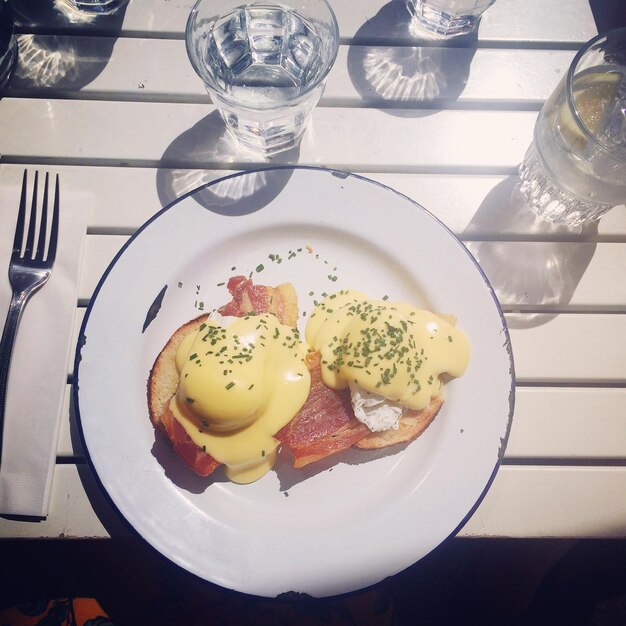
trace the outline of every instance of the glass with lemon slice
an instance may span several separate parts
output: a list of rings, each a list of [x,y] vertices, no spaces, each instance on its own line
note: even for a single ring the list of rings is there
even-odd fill
[[[581,49],[574,59],[567,74],[542,108],[534,129],[534,139],[520,168],[521,190],[529,203],[538,214],[556,223],[578,225],[598,219],[609,209],[626,202],[626,29],[618,29],[593,39]]]

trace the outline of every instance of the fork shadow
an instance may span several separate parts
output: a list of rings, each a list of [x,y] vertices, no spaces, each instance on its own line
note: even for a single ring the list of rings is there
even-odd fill
[[[94,16],[69,9],[59,0],[44,2],[33,0],[13,0],[17,29],[28,29],[41,25],[48,29],[67,27],[73,23],[88,23],[98,27],[107,24],[108,37],[91,37],[51,34],[18,34],[19,51],[17,65],[8,86],[11,91],[16,92],[33,88],[59,91],[68,90],[78,90],[93,81],[103,70],[111,57],[117,34],[121,29],[126,7],[121,7],[115,14]]]
[[[412,46],[374,47],[359,45],[351,45],[348,52],[348,70],[351,81],[365,104],[382,108],[389,115],[408,117],[420,117],[433,114],[443,104],[456,101],[465,88],[469,74],[471,64],[476,51],[477,32],[458,37],[444,44],[439,40],[415,30],[411,17],[402,0],[391,0],[370,20],[361,27],[354,37],[358,41],[376,41],[377,34],[384,32],[390,40],[412,41]]]
[[[524,310],[540,307],[556,309],[569,303],[595,252],[598,223],[592,223],[579,228],[553,224],[536,216],[519,191],[519,176],[509,176],[500,183],[487,195],[474,216],[462,234],[463,239],[470,240],[466,245],[485,272],[499,300],[505,308],[518,313],[507,321],[511,328],[526,328],[545,324],[557,314],[529,312]],[[503,243],[488,240],[471,242],[471,238],[481,238],[486,233],[498,233],[498,238],[511,239]],[[520,233],[527,233],[536,241],[517,241]]]

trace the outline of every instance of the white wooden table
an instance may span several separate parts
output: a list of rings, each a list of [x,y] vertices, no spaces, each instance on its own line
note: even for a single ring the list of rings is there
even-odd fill
[[[487,496],[459,534],[468,537],[626,537],[626,209],[617,207],[596,226],[579,233],[547,228],[510,200],[517,168],[528,146],[537,112],[568,66],[577,49],[597,32],[587,0],[499,0],[485,13],[476,40],[442,48],[422,45],[408,33],[403,0],[331,0],[339,20],[342,44],[326,90],[296,157],[277,157],[273,162],[328,166],[360,173],[409,195],[445,222],[477,257],[494,286],[510,325],[517,376],[516,410],[505,459]],[[232,172],[262,164],[232,143],[186,57],[183,33],[192,0],[132,0],[121,14],[75,25],[44,3],[17,0],[25,6],[19,36],[21,67],[0,102],[0,185],[18,186],[24,166],[42,165],[61,174],[64,189],[83,195],[90,212],[75,323],[76,333],[96,283],[117,250],[139,225],[170,201],[202,183]],[[70,406],[71,377],[68,373],[65,416],[59,444],[50,515],[45,521],[31,522],[0,519],[0,537],[108,537],[129,532],[108,503],[85,461]]]

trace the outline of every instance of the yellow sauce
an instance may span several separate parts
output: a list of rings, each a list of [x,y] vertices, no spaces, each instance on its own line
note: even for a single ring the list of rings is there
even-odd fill
[[[310,375],[304,360],[307,350],[295,330],[281,324],[272,313],[236,319],[227,329],[209,320],[196,332],[185,337],[176,354],[176,363],[181,379],[178,391],[170,403],[171,410],[195,444],[225,465],[228,477],[235,482],[244,483],[251,482],[263,476],[274,464],[278,442],[273,436],[295,416],[306,400],[310,389]]]
[[[321,351],[322,381],[332,389],[344,389],[352,380],[368,391],[373,392],[413,410],[423,409],[441,392],[442,384],[441,376],[457,377],[463,374],[469,362],[470,346],[467,337],[445,318],[407,304],[368,299],[364,294],[356,291],[340,291],[326,297],[313,311],[306,326],[306,341],[313,349]]]

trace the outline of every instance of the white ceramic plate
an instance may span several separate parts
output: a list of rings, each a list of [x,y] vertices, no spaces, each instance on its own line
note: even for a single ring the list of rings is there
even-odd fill
[[[343,593],[370,585],[411,565],[456,531],[483,497],[502,456],[511,421],[513,398],[513,367],[506,324],[486,278],[462,244],[428,212],[400,194],[360,177],[311,168],[279,168],[228,177],[181,199],[149,220],[118,254],[99,283],[84,320],[75,367],[75,399],[88,456],[105,490],[127,521],[157,550],[189,571],[225,587],[269,597],[291,590],[321,596]],[[465,376],[447,385],[447,400],[439,416],[421,437],[402,449],[377,454],[355,450],[296,471],[285,460],[258,482],[242,486],[225,481],[221,473],[203,480],[191,473],[150,425],[146,405],[146,383],[154,358],[179,324],[230,300],[223,282],[238,273],[252,274],[257,283],[293,282],[298,293],[303,322],[322,294],[349,287],[373,296],[408,301],[430,310],[455,314],[472,343],[472,359]]]

